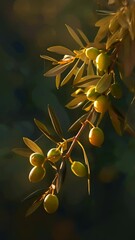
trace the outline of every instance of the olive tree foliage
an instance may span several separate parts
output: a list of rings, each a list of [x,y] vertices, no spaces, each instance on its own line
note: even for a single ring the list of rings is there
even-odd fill
[[[77,108],[81,116],[69,127],[70,137],[65,139],[58,117],[55,113],[52,107],[48,104],[48,113],[55,133],[50,132],[47,126],[39,120],[34,119],[36,125],[45,137],[49,139],[52,146],[46,154],[36,142],[25,137],[23,139],[28,148],[26,149],[14,149],[15,152],[29,158],[32,168],[29,174],[29,180],[32,182],[39,182],[45,178],[47,163],[51,166],[54,173],[54,177],[48,189],[44,190],[28,210],[26,215],[30,215],[43,203],[44,208],[48,213],[52,213],[57,210],[59,203],[57,195],[61,189],[67,173],[66,168],[67,163],[71,165],[71,169],[72,173],[81,178],[86,178],[88,187],[88,194],[90,194],[90,165],[84,145],[80,138],[84,131],[87,132],[87,140],[91,146],[96,148],[103,147],[102,145],[105,140],[104,132],[101,127],[101,123],[107,113],[108,114],[113,127],[118,135],[122,136],[125,131],[134,136],[135,134],[135,128],[134,121],[129,121],[130,117],[130,112],[134,111],[135,102],[134,98],[135,86],[135,78],[134,74],[135,60],[135,1],[123,0],[109,0],[108,5],[110,10],[112,6],[113,11],[100,11],[101,19],[96,22],[97,33],[92,43],[80,28],[75,30],[70,26],[66,25],[67,30],[79,48],[72,51],[65,46],[52,46],[47,49],[52,55],[41,55],[42,60],[50,61],[52,67],[43,75],[47,77],[55,77],[57,90],[67,84],[74,90],[71,95],[71,99],[65,106],[73,111]],[[127,88],[127,90],[133,97],[128,111],[124,113],[117,107],[117,103],[123,96],[123,91],[121,81],[123,81]],[[81,149],[83,156],[82,162],[73,160],[72,156],[76,146]],[[52,57],[54,53],[59,55],[57,59]]]

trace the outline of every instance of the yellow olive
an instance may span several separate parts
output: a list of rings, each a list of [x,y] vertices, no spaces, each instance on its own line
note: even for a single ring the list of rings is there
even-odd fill
[[[85,165],[78,161],[74,161],[71,165],[71,169],[74,174],[79,177],[83,177],[86,176],[86,172],[87,173]]]
[[[55,148],[53,148],[49,150],[47,154],[47,156],[48,160],[54,163],[58,161],[61,157],[61,153],[59,149]]]
[[[98,97],[94,102],[94,107],[97,112],[101,113],[105,113],[108,109],[109,103],[108,102],[108,98],[106,96],[102,95]]]
[[[88,100],[91,101],[95,101],[96,99],[99,95],[96,91],[95,93],[95,86],[93,87],[93,86],[89,88],[91,89],[88,90],[86,95]]]
[[[113,85],[112,83],[111,90],[111,94],[114,98],[119,99],[122,97],[122,90],[119,84],[118,83],[114,83]]]
[[[40,166],[36,166],[32,168],[29,174],[29,181],[35,183],[41,181],[44,177],[46,173],[46,172],[45,168],[44,168]]]
[[[106,71],[108,68],[111,62],[110,60],[110,56],[106,53],[103,53],[103,52],[99,54],[96,58],[96,62],[97,68],[101,71]]]
[[[44,202],[44,210],[45,208],[46,212],[51,213],[53,213],[58,209],[59,203],[57,196],[54,194],[49,194],[45,197]]]
[[[44,163],[45,159],[44,155],[43,155],[39,153],[33,153],[30,155],[30,159],[29,159],[31,164],[34,166],[40,166]]]
[[[89,47],[91,48],[87,48],[86,51],[86,56],[91,60],[95,60],[96,58],[99,54],[99,50],[98,49],[94,47]]]
[[[91,144],[97,147],[99,147],[103,144],[104,140],[104,134],[102,130],[103,129],[101,129],[98,127],[94,127],[90,130],[89,135],[89,140]]]

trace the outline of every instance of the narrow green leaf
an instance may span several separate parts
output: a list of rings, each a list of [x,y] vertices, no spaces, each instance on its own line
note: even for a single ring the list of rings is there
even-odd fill
[[[79,58],[73,67],[70,71],[65,77],[61,83],[61,86],[64,86],[71,78],[74,74],[75,69],[76,69],[79,62]]]
[[[32,151],[31,151],[26,148],[15,148],[11,150],[13,151],[13,152],[24,157],[29,157],[32,153]]]
[[[35,201],[27,211],[26,213],[26,217],[27,217],[36,211],[38,208],[43,202],[43,198],[41,196],[41,198]]]
[[[111,84],[112,78],[112,73],[108,74],[109,73],[105,73],[98,82],[95,88],[95,91],[101,94],[108,90]]]
[[[23,136],[23,140],[26,145],[34,152],[37,152],[43,154],[43,153],[40,147],[33,141],[28,138],[24,137]]]
[[[56,63],[59,62],[55,59],[46,55],[40,55],[40,57],[46,60],[48,60]]]
[[[87,76],[92,75],[94,75],[94,71],[92,61],[90,60],[88,61],[87,72]]]
[[[83,152],[85,163],[87,167],[88,175],[88,193],[90,196],[90,166],[86,152],[83,146],[80,142],[81,141],[77,141],[77,142],[81,148]]]
[[[109,25],[110,21],[111,20],[113,16],[111,15],[109,16],[105,16],[107,17],[102,18],[95,23],[95,26],[100,27],[105,25]]]
[[[58,135],[61,139],[63,135],[61,127],[58,119],[53,109],[49,106],[48,107],[48,111],[52,124],[55,131]]]
[[[51,77],[51,76],[55,76],[62,73],[63,72],[64,72],[71,63],[72,62],[66,64],[60,65],[58,65],[48,71],[44,74],[44,76]]]
[[[80,127],[82,124],[86,119],[88,115],[87,113],[83,115],[79,118],[72,124],[68,130],[69,131],[77,131]]]
[[[38,120],[36,119],[34,119],[34,121],[37,126],[42,133],[49,139],[55,143],[57,143],[57,139],[53,136],[51,135],[49,131],[45,125],[46,124],[44,124]]]
[[[90,43],[87,37],[83,32],[82,30],[78,29],[77,29],[82,38],[88,46]]]
[[[66,24],[66,26],[69,32],[73,39],[77,42],[80,47],[84,48],[84,46],[82,42],[78,36],[75,32],[70,26]]]
[[[59,89],[61,80],[61,74],[57,74],[56,77],[55,81],[56,85],[56,88]]]
[[[57,194],[59,192],[64,182],[66,174],[66,162],[64,161],[62,161],[60,167],[58,171],[58,176],[56,182],[56,188]]]
[[[71,50],[63,46],[54,46],[47,48],[48,51],[53,52],[64,55],[71,55],[71,56],[75,55]]]
[[[75,85],[76,84],[79,82],[80,82],[81,79],[85,68],[85,62],[82,62],[84,63],[80,66],[82,67],[79,67],[79,69],[76,74],[74,80],[73,84]]]
[[[67,108],[72,109],[79,107],[86,99],[86,96],[83,94],[81,94],[79,95],[69,102],[66,106]]]
[[[110,104],[109,111],[109,115],[113,126],[118,135],[122,136],[124,128],[124,122],[122,117],[118,111],[116,111],[116,109],[111,105]]]

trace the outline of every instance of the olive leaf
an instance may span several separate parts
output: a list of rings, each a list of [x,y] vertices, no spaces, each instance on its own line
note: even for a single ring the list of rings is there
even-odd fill
[[[124,128],[124,121],[123,117],[120,113],[116,108],[113,107],[115,106],[110,105],[109,108],[109,115],[113,126],[118,135],[122,136]]]
[[[62,186],[64,182],[66,174],[66,162],[64,161],[62,161],[60,167],[58,171],[58,176],[56,180],[56,188],[57,194],[60,190],[60,189]]]
[[[77,42],[80,47],[84,48],[84,46],[82,42],[78,36],[75,32],[70,26],[66,24],[66,26],[69,32],[73,39]]]
[[[78,60],[69,72],[62,81],[61,84],[61,86],[64,86],[71,78],[74,74],[74,73],[77,68],[77,64],[78,65],[80,59],[78,59]]]
[[[98,82],[95,88],[95,91],[101,94],[108,90],[111,84],[112,78],[112,73],[108,74],[109,73],[105,73]]]
[[[63,134],[59,121],[53,109],[48,105],[48,111],[52,124],[55,131],[60,138],[62,138]]]
[[[56,88],[59,89],[61,80],[61,74],[57,74],[55,80]]]
[[[27,217],[36,211],[43,202],[44,198],[42,197],[40,197],[40,198],[33,202],[33,203],[27,211],[25,216]]]
[[[49,139],[55,143],[57,143],[57,139],[53,136],[51,135],[49,131],[45,125],[46,124],[44,124],[38,120],[36,119],[34,119],[34,121],[37,126],[42,133]]]
[[[28,138],[24,137],[23,136],[23,140],[26,145],[34,152],[37,152],[43,154],[43,152],[39,146],[33,141]]]
[[[85,61],[81,66],[81,68],[80,66],[75,76],[73,84],[75,85],[76,84],[79,82],[80,82],[80,80],[83,74],[85,67]]]
[[[71,62],[61,65],[58,65],[48,71],[44,74],[44,76],[51,77],[51,76],[55,76],[62,73],[63,72],[64,72],[71,63]]]
[[[90,196],[90,166],[86,152],[83,146],[80,141],[77,141],[78,144],[81,148],[83,152],[85,163],[87,167],[88,175],[88,193]]]
[[[72,124],[68,130],[69,131],[77,131],[80,127],[82,124],[82,122],[84,122],[88,115],[87,113],[83,115],[79,118]]]
[[[32,153],[32,151],[31,151],[26,148],[15,148],[11,150],[13,151],[13,152],[24,157],[29,157]]]
[[[40,57],[46,60],[53,61],[51,62],[57,63],[59,62],[55,59],[49,56],[45,55],[40,55]]]
[[[78,95],[72,100],[67,104],[66,105],[67,108],[72,109],[79,107],[86,99],[86,96],[84,94],[80,94]]]
[[[80,35],[87,45],[91,44],[90,43],[87,37],[83,32],[82,30],[78,29],[77,29]]]
[[[73,56],[74,54],[71,50],[66,47],[62,46],[53,46],[46,49],[49,50],[47,51],[53,52],[64,55],[69,55]]]

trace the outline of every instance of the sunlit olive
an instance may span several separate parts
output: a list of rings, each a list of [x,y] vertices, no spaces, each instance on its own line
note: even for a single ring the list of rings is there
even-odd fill
[[[44,155],[43,155],[39,153],[33,153],[31,154],[29,159],[31,164],[34,166],[40,166],[44,163],[45,159]]]
[[[56,195],[54,194],[49,194],[45,197],[44,202],[44,208],[46,211],[47,212],[51,214],[52,213],[56,212],[56,210],[57,210],[59,205],[59,201]]]
[[[91,144],[97,147],[99,147],[103,144],[104,140],[104,134],[102,130],[103,129],[101,129],[98,127],[94,127],[90,130],[89,135],[89,140]]]
[[[95,86],[91,86],[93,87],[89,87],[91,88],[88,90],[86,95],[88,100],[91,101],[95,101],[96,99],[99,95],[100,94],[95,91]]]
[[[59,149],[55,148],[53,148],[49,150],[47,154],[47,156],[48,160],[54,163],[58,161],[61,157],[61,153]]]
[[[111,94],[114,98],[119,99],[122,97],[122,90],[119,84],[118,83],[114,83],[113,85],[112,83],[111,90]]]
[[[99,54],[96,58],[96,62],[97,68],[101,71],[106,71],[107,70],[109,66],[111,61],[110,62],[110,57],[107,53],[103,53],[103,52]]]
[[[86,56],[91,60],[95,60],[96,58],[99,54],[99,50],[98,49],[94,47],[89,47],[91,48],[87,48],[86,51]]]
[[[105,113],[108,109],[109,103],[108,102],[108,98],[106,96],[102,95],[98,97],[94,102],[94,107],[97,112],[101,113]]]
[[[46,172],[45,168],[44,168],[40,166],[36,166],[32,168],[29,174],[29,181],[35,183],[41,181],[45,176]]]
[[[86,176],[86,172],[87,173],[85,165],[78,161],[74,161],[71,165],[71,169],[74,174],[79,177],[83,177]]]

